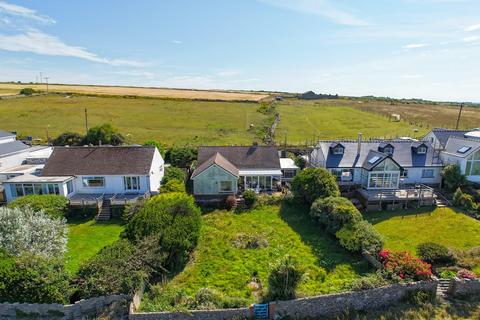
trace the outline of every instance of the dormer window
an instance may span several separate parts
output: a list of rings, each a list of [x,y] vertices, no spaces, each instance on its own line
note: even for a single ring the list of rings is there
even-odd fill
[[[390,155],[392,155],[394,150],[393,147],[385,147],[384,149],[384,153]]]
[[[341,155],[345,152],[344,151],[343,147],[339,146],[338,146],[334,148],[333,149],[333,154],[336,155]]]
[[[427,150],[428,149],[424,146],[421,146],[417,148],[417,154],[426,154]]]

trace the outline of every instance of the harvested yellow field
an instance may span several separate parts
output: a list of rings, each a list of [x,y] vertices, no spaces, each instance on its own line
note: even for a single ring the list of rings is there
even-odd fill
[[[142,96],[149,97],[171,98],[201,100],[243,101],[251,101],[256,102],[269,96],[268,94],[251,92],[234,91],[210,90],[177,89],[165,88],[143,87],[105,86],[49,84],[49,91],[54,92],[67,92],[89,94],[114,95]],[[46,90],[46,84],[24,84],[0,83],[0,92],[5,90],[17,92],[26,87],[44,91]]]

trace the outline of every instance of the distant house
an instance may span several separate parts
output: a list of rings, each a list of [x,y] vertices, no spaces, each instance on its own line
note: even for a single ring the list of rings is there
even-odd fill
[[[282,174],[282,181],[289,182],[294,178],[300,169],[295,163],[293,159],[289,158],[280,158],[280,163]]]
[[[36,194],[59,194],[67,197],[72,205],[83,205],[98,204],[104,201],[125,203],[153,193],[157,193],[164,173],[164,161],[156,147],[142,147],[130,146],[128,147],[55,147],[43,170],[18,175],[4,182],[8,202],[23,195]]]
[[[420,187],[429,190],[428,197],[433,198],[432,190],[427,186],[438,186],[441,182],[441,174],[442,164],[438,158],[434,157],[434,151],[432,145],[428,142],[422,142],[403,140],[392,140],[362,141],[360,135],[358,141],[320,141],[310,156],[310,166],[325,168],[332,172],[337,179],[338,184],[343,187],[347,186],[357,188],[362,196],[368,201],[390,199],[394,201],[403,199],[408,194],[410,198],[421,197],[422,193],[408,190]]]
[[[463,137],[471,130],[459,130],[439,128],[434,128],[421,140],[426,141],[431,143],[435,150],[441,150],[445,149],[447,142],[450,137]]]
[[[200,147],[198,153],[198,165],[192,175],[194,194],[197,199],[206,198],[215,198],[220,199],[230,195],[236,194],[246,189],[252,189],[258,192],[268,192],[276,189],[281,182],[283,174],[277,147],[267,146],[252,146],[248,147],[240,146],[207,146],[205,147]]]

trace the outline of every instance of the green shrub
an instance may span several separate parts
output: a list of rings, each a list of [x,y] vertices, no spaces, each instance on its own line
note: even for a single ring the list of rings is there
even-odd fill
[[[292,180],[292,191],[295,197],[310,205],[318,198],[334,197],[338,197],[340,193],[335,177],[328,171],[322,168],[308,168],[298,173]]]
[[[154,234],[158,234],[160,238],[159,244],[163,252],[167,254],[168,258],[165,265],[169,268],[174,269],[184,264],[190,251],[196,246],[199,236],[200,231],[201,215],[200,209],[195,205],[193,197],[183,193],[166,193],[153,197],[147,201],[145,205],[132,219],[127,225],[123,235],[132,241],[136,242],[147,236]]]
[[[301,170],[305,169],[307,162],[304,157],[300,156],[296,156],[294,159],[294,162],[297,167]]]
[[[425,242],[427,243],[422,243],[418,245],[416,251],[418,256],[423,260],[427,262],[432,264],[449,263],[454,263],[455,261],[454,255],[450,252],[448,248],[440,244],[435,243],[431,242]]]
[[[68,200],[64,196],[58,195],[29,195],[17,198],[9,203],[8,208],[23,208],[28,207],[32,208],[35,212],[42,211],[52,218],[61,218],[65,216],[68,210]]]
[[[327,231],[334,234],[342,228],[344,224],[353,223],[362,220],[362,215],[349,199],[341,197],[335,197],[318,198],[312,205],[310,212],[311,217],[317,219],[321,224],[325,226]]]
[[[258,206],[278,205],[280,205],[282,201],[285,197],[285,195],[280,193],[275,193],[277,194],[270,194],[272,195],[266,194],[260,194],[257,199],[257,202]]]
[[[172,166],[182,168],[189,168],[192,164],[197,158],[198,152],[196,148],[189,146],[183,147],[174,147],[168,150],[167,150],[165,158],[166,158],[166,162],[170,163]]]
[[[336,237],[338,238],[341,245],[348,250],[354,252],[359,252],[364,250],[371,254],[375,254],[382,250],[384,242],[382,235],[368,222],[364,220],[358,222],[346,224],[336,233]]]
[[[165,146],[159,143],[158,141],[154,140],[148,140],[143,143],[144,146],[152,146],[156,147],[163,158],[165,157],[166,149],[165,151]]]
[[[130,202],[126,204],[121,218],[122,218],[123,221],[128,222],[145,206],[146,200],[145,198],[141,198],[134,202]]]
[[[452,164],[445,166],[442,171],[442,174],[445,187],[450,190],[454,190],[461,187],[464,187],[467,183],[466,177],[461,173],[460,167],[456,164]]]
[[[288,300],[296,297],[296,290],[303,278],[304,273],[297,261],[292,257],[287,255],[275,263],[268,277],[268,293],[267,298],[269,301],[278,300]]]
[[[163,263],[167,258],[160,248],[158,235],[152,235],[141,240],[135,245],[125,239],[119,240],[112,244],[104,248],[95,256],[83,264],[78,271],[77,276],[74,282],[77,290],[75,294],[77,299],[104,295],[119,294],[131,294],[135,292],[143,281],[150,278],[156,278],[166,273]]]
[[[350,289],[354,291],[359,291],[372,289],[382,287],[387,285],[391,283],[387,280],[386,280],[382,272],[377,272],[360,278],[356,280],[351,284]]]
[[[464,195],[461,189],[461,188],[458,187],[455,192],[453,196],[453,202],[452,202],[454,206],[459,207],[463,207],[463,195]]]
[[[93,127],[89,129],[85,138],[85,144],[99,145],[100,142],[105,145],[112,145],[116,146],[121,145],[125,142],[125,137],[119,133],[117,128],[113,127],[110,123],[106,123],[100,126]]]
[[[440,273],[440,278],[445,279],[452,279],[456,277],[458,273],[452,270],[445,270]]]
[[[257,201],[258,196],[257,195],[254,190],[248,189],[244,191],[243,195],[245,202],[245,204],[247,208],[251,208],[254,207],[254,206]]]
[[[0,302],[7,302],[52,303],[67,303],[69,295],[69,285],[68,276],[64,269],[62,261],[56,258],[55,259],[32,255],[23,255],[13,258],[0,252]]]
[[[236,206],[236,200],[235,196],[231,195],[230,195],[226,198],[225,203],[225,205],[226,209],[230,211],[234,209]]]
[[[166,167],[164,176],[162,180],[162,184],[166,184],[169,180],[173,180],[174,179],[180,181],[185,182],[186,178],[186,174],[184,170],[180,168],[174,167]]]
[[[24,88],[19,91],[19,94],[29,96],[30,96],[37,92],[32,88]]]
[[[413,290],[415,291],[410,291],[407,293],[406,300],[408,302],[415,305],[423,305],[427,303],[433,302],[435,298],[435,293],[431,291],[421,290]]]
[[[73,132],[64,132],[55,138],[51,143],[55,146],[78,146],[84,144],[85,140],[85,137],[77,133]]]
[[[185,185],[182,181],[175,179],[169,179],[167,183],[163,184],[160,188],[160,192],[163,193],[185,193],[186,191]]]

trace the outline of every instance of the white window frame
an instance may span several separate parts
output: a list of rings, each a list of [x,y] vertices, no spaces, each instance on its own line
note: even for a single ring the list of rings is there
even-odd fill
[[[232,193],[234,192],[234,188],[233,181],[229,180],[223,180],[218,182],[220,183],[218,184],[219,188],[219,193]],[[229,190],[223,190],[222,187],[222,183],[228,183],[230,186]]]
[[[422,169],[422,178],[428,179],[426,178],[432,179],[430,178],[435,178],[435,170],[433,169]],[[429,173],[427,176],[426,172],[431,172],[431,176]]]
[[[98,189],[105,188],[106,183],[105,178],[106,177],[98,176],[84,176],[86,177],[82,177],[82,183],[83,187],[88,188],[93,188]],[[102,180],[103,182],[104,183],[100,186],[91,186],[87,183],[86,182],[90,180]]]
[[[338,147],[333,148],[333,154],[336,155],[340,155],[344,154],[344,148],[340,146],[336,146]]]
[[[388,147],[384,148],[384,153],[390,155],[392,155],[394,151],[394,148],[392,147]]]
[[[139,176],[124,176],[123,180],[124,182],[124,190],[129,191],[137,191],[141,189],[140,178]],[[135,183],[137,185],[134,187]],[[127,185],[130,184],[130,187]]]
[[[417,154],[426,154],[427,151],[427,147],[423,146],[421,146],[417,148]]]

